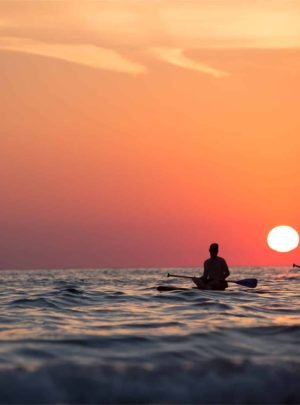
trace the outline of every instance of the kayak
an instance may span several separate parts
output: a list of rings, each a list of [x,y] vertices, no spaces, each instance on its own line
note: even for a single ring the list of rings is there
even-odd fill
[[[158,286],[157,289],[160,292],[178,291],[182,291],[199,290],[216,291],[223,291],[226,289],[214,289],[204,288],[202,289],[197,287],[189,288],[185,288],[173,286]]]
[[[191,288],[184,288],[173,286],[158,286],[157,289],[159,292],[174,291],[182,291],[191,290]],[[195,289],[197,288],[192,288]]]
[[[258,285],[258,280],[254,278],[247,278],[249,279],[237,280],[208,280],[208,282],[204,282],[200,280],[202,282],[197,283],[197,287],[192,288],[193,289],[205,290],[214,291],[224,291],[228,287],[228,283],[234,283],[238,285],[250,288],[254,288]],[[174,286],[157,286],[157,290],[161,292],[168,291],[179,291],[190,290],[191,288],[185,288]],[[194,277],[169,274],[168,272],[168,277],[172,276],[175,277],[185,278],[190,279],[194,279]]]
[[[222,291],[226,289],[228,286],[228,282],[250,288],[254,288],[258,285],[258,280],[254,278],[245,279],[241,280],[209,280],[205,281],[201,278],[194,277],[182,275],[177,275],[168,273],[166,277],[176,277],[180,278],[191,279],[195,281],[197,285],[198,289],[213,290],[218,290]],[[295,263],[293,266],[295,267]],[[198,281],[195,280],[198,279]]]

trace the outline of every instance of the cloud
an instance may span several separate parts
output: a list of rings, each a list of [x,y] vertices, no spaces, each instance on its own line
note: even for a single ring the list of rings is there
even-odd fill
[[[184,50],[179,48],[167,48],[157,47],[155,48],[151,48],[148,52],[153,56],[160,60],[170,64],[175,65],[187,69],[193,70],[216,77],[217,78],[225,77],[229,75],[229,73],[216,68],[210,66],[206,64],[197,62],[191,59],[184,55]]]
[[[33,0],[20,1],[0,0],[0,34],[7,36],[33,38],[47,42],[55,41],[59,43],[73,42],[91,43],[110,48],[122,46],[129,47],[146,47],[209,48],[295,48],[300,47],[300,0],[202,0],[178,0],[114,0],[102,1],[62,0],[58,1],[48,0],[39,1]]]
[[[166,33],[175,41],[190,46],[208,48],[289,48],[300,46],[300,9],[299,2],[291,0],[262,0],[258,1],[248,0],[243,1],[237,0],[218,0],[214,1],[208,0],[191,0],[187,2],[175,1],[165,5],[162,11],[162,16],[165,26]]]
[[[145,73],[146,71],[146,67],[139,63],[129,60],[114,50],[88,44],[62,44],[45,42],[29,39],[14,37],[0,37],[0,50],[12,51],[53,58],[62,60],[94,68],[126,73],[135,75]]]

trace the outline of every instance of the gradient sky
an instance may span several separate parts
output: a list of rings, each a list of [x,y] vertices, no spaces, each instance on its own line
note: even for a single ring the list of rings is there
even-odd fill
[[[207,257],[209,243],[217,241],[221,245],[220,255],[225,257],[230,265],[287,265],[300,260],[300,249],[287,254],[273,252],[266,245],[266,237],[272,227],[283,224],[300,229],[300,2],[296,0],[184,0],[32,1],[1,0],[0,5],[0,131],[1,209],[0,268],[179,266],[198,266]]]

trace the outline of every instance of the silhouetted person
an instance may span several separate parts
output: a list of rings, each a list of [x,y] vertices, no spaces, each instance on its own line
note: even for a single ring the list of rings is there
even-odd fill
[[[300,265],[294,264],[293,263],[293,267],[295,267],[300,268]]]
[[[219,247],[217,243],[211,243],[209,250],[210,254],[210,258],[204,262],[204,271],[202,277],[198,278],[196,276],[193,280],[199,289],[203,289],[220,290],[224,290],[228,285],[226,279],[230,274],[226,261],[222,258],[218,256]]]

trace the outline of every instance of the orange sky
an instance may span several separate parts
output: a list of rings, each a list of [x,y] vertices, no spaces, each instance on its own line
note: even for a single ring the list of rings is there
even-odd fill
[[[247,1],[238,0],[202,1],[137,0],[79,1],[0,1],[0,124],[1,216],[0,268],[146,266],[201,266],[211,242],[217,241],[229,265],[287,265],[300,260],[299,249],[287,254],[273,252],[266,245],[267,232],[274,226],[284,224],[300,229],[299,202],[300,144],[300,4],[297,0]]]

